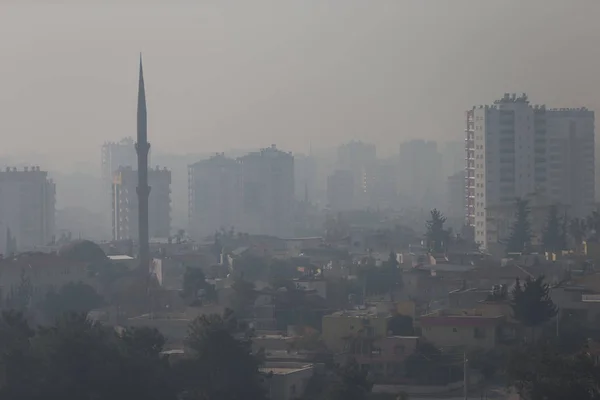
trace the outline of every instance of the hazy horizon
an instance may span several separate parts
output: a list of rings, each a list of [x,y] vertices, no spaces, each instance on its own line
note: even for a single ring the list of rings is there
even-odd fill
[[[191,154],[270,146],[271,142],[286,150],[300,152],[358,139],[376,143],[382,157],[397,152],[400,142],[414,137],[442,141],[463,139],[464,111],[476,104],[489,103],[506,92],[527,92],[533,103],[545,103],[553,107],[586,107],[600,110],[600,85],[595,79],[600,66],[600,28],[595,21],[600,2],[581,0],[578,5],[558,0],[483,2],[456,0],[451,2],[338,0],[225,2],[220,1],[147,3],[129,0],[117,3],[63,1],[52,6],[26,0],[0,3],[0,43],[4,53],[0,67],[0,131],[5,136],[0,156],[14,159],[35,154],[62,169],[98,163],[101,143],[135,135],[135,113],[139,51],[143,52],[149,115],[149,139],[156,153]]]

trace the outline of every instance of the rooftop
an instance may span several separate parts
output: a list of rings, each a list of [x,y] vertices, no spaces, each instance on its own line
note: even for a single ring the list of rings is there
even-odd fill
[[[311,369],[314,367],[313,364],[306,363],[286,362],[267,362],[265,366],[259,369],[263,372],[272,373],[275,375],[285,375],[305,370]]]
[[[365,318],[385,318],[389,317],[389,313],[385,313],[377,312],[375,308],[368,309],[346,310],[337,311],[325,317],[344,317]]]
[[[482,313],[471,310],[441,310],[421,316],[420,319],[421,326],[466,326],[470,327],[487,326],[495,326],[505,319],[505,315],[487,316],[482,315]]]

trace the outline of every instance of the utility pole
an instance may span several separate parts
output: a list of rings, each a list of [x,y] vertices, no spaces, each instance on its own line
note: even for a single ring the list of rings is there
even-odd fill
[[[465,352],[464,354],[463,352],[463,382],[464,400],[468,400],[468,360]]]

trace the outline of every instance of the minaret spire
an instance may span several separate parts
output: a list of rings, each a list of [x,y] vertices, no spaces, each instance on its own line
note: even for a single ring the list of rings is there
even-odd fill
[[[147,139],[147,113],[142,61],[142,57],[140,52],[137,114],[137,139],[136,148],[138,163],[138,184],[137,188],[138,200],[139,250],[140,270],[145,273],[149,273],[150,265],[149,236],[148,217],[148,199],[150,191],[148,184],[148,154],[150,146]]]

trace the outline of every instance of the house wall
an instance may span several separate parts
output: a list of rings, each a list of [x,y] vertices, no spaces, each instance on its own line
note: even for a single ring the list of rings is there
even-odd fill
[[[450,322],[440,325],[429,325],[421,319],[422,331],[423,337],[438,347],[463,347],[474,348],[491,349],[496,346],[496,326],[464,326],[454,325]]]
[[[379,338],[387,336],[387,328],[390,317],[364,316],[343,316],[335,314],[324,316],[322,322],[322,337],[325,344],[329,349],[335,352],[339,352],[343,351],[346,344],[346,338],[359,335],[363,335],[368,337]]]

